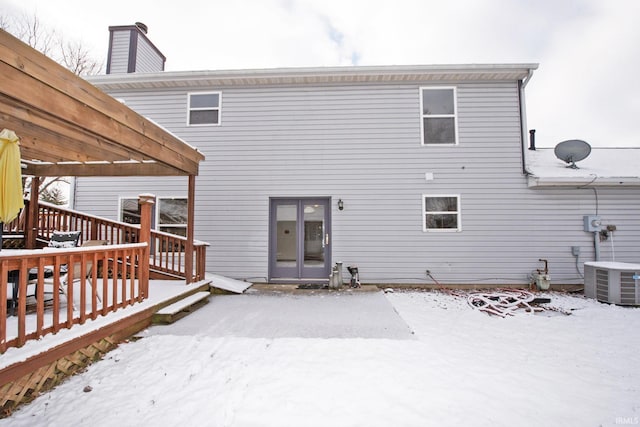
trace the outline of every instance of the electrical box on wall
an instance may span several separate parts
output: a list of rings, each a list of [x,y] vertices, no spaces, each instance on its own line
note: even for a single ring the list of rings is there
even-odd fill
[[[596,215],[586,215],[583,217],[584,227],[584,231],[587,232],[599,232],[601,229],[601,220],[600,216]]]

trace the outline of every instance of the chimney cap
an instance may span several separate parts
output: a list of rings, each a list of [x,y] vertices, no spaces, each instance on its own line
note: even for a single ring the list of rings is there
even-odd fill
[[[135,25],[145,34],[147,34],[148,30],[148,29],[147,25],[141,22],[136,22]]]

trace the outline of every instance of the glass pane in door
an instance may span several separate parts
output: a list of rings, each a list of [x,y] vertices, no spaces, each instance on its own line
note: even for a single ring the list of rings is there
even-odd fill
[[[276,209],[276,267],[296,267],[297,245],[297,204],[277,204]]]
[[[325,214],[324,205],[316,203],[305,203],[303,209],[304,233],[304,267],[322,267],[325,263],[325,226],[324,222]]]
[[[327,281],[331,270],[330,229],[330,217],[331,209],[330,198],[296,198],[284,199],[271,198],[270,203],[269,249],[269,280],[290,280],[297,281],[304,280]]]

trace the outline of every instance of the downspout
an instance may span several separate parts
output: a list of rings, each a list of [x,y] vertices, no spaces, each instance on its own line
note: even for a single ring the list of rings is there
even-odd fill
[[[524,79],[518,81],[518,93],[520,113],[521,139],[521,153],[522,171],[523,175],[528,176],[532,174],[527,170],[525,157],[526,153],[525,145],[528,139],[527,136],[526,110],[524,89],[530,80],[533,74],[533,69],[529,69],[528,76]]]

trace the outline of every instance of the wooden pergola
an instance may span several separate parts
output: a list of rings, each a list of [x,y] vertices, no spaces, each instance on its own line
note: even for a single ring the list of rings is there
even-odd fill
[[[205,158],[202,154],[171,133],[145,118],[60,65],[4,31],[0,31],[0,128],[12,129],[19,136],[24,175],[36,177],[83,176],[188,176],[188,216],[185,267],[187,273],[192,271],[193,262],[195,177],[198,173],[199,163]],[[31,200],[25,239],[27,247],[35,247],[36,231],[33,226],[36,222],[39,179],[34,179],[31,191]],[[192,280],[188,273],[187,283]]]

